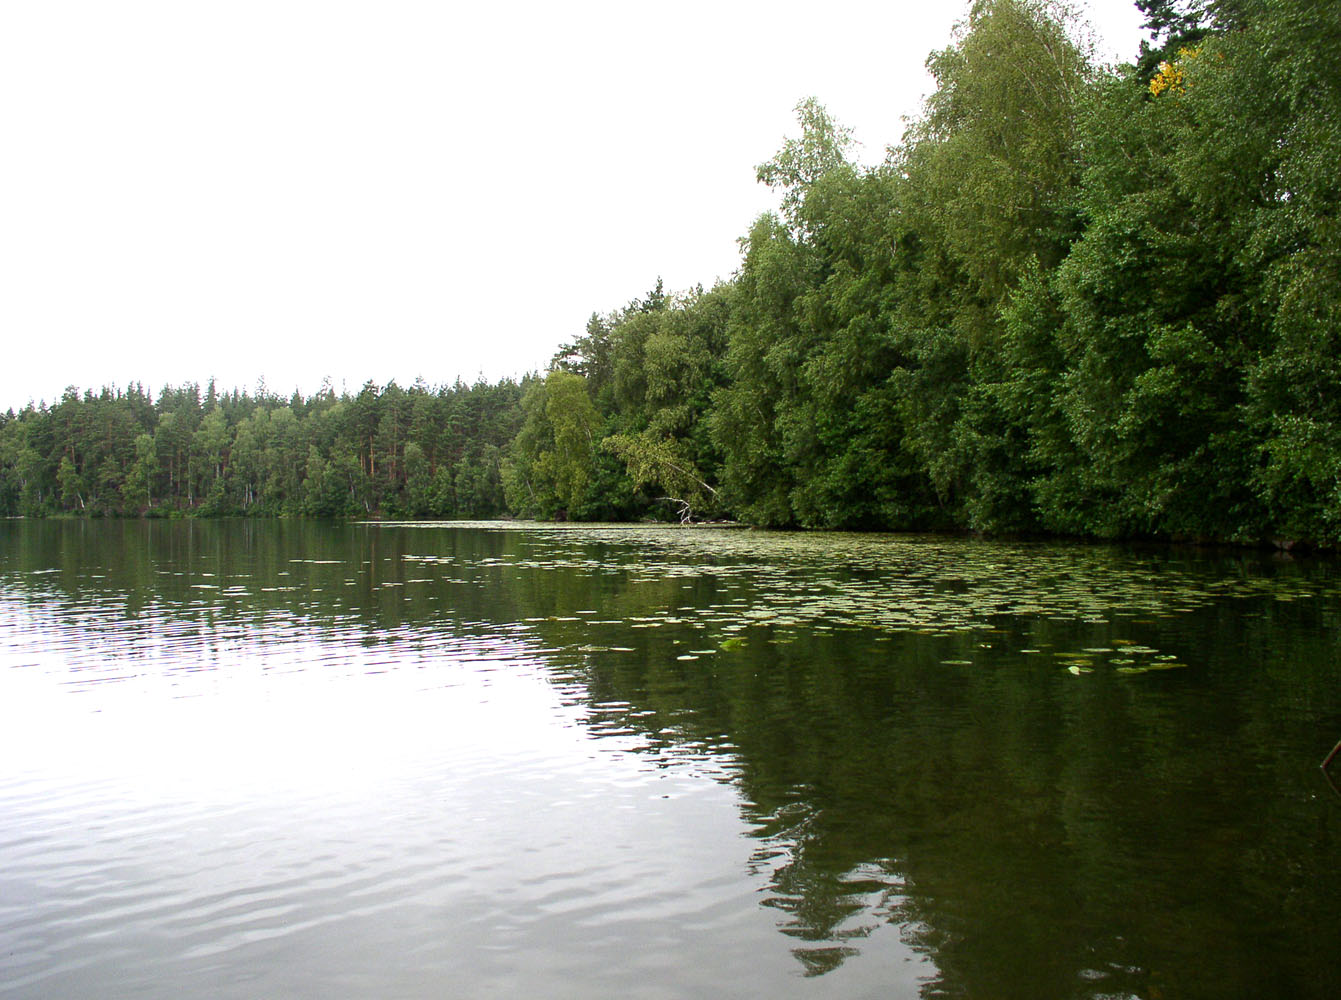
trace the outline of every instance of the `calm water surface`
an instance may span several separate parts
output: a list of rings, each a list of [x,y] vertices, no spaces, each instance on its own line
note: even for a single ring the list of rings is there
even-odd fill
[[[1341,568],[1337,562],[903,537],[765,534],[741,530],[513,525],[335,526],[305,523],[0,522],[0,998],[23,997],[1123,997],[1341,997],[1341,800],[1317,765],[1341,734]]]

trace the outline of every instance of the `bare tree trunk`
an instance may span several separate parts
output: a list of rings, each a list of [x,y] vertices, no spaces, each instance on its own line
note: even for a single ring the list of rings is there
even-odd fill
[[[688,501],[678,498],[667,496],[657,498],[660,500],[665,500],[677,505],[677,514],[682,525],[688,524],[692,522],[692,510],[691,505]]]

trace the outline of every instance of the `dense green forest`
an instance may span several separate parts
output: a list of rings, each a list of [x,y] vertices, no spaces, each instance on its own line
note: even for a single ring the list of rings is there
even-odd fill
[[[499,468],[520,424],[522,385],[508,381],[439,388],[365,385],[357,395],[337,395],[327,387],[307,400],[296,392],[289,400],[264,392],[218,394],[211,383],[203,397],[198,385],[163,390],[156,401],[140,387],[80,395],[71,389],[55,406],[30,408],[0,424],[0,510],[34,516],[63,512],[93,515],[258,515],[454,517],[492,517],[505,510]]]
[[[781,198],[744,236],[738,273],[711,289],[648,295],[590,320],[583,334],[559,349],[548,372],[494,385],[364,387],[357,395],[275,396],[179,387],[152,398],[140,387],[81,394],[0,417],[0,513],[490,516],[504,514],[581,519],[732,516],[759,525],[854,529],[925,529],[1341,544],[1341,10],[1333,0],[1138,0],[1151,36],[1128,65],[1099,66],[1074,15],[1048,0],[977,0],[946,47],[928,57],[936,89],[879,166],[855,163],[848,132],[814,99],[797,106],[799,131],[757,173]]]

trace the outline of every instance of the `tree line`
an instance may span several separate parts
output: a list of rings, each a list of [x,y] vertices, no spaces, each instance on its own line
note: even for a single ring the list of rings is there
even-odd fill
[[[734,517],[760,525],[847,529],[964,529],[988,532],[1341,543],[1341,137],[1341,14],[1329,0],[1137,0],[1151,37],[1129,65],[1100,66],[1076,17],[1053,0],[977,0],[946,46],[927,59],[936,89],[878,166],[855,163],[850,135],[815,99],[797,106],[799,130],[757,172],[781,198],[743,237],[740,270],[727,282],[672,295],[661,288],[590,321],[541,376],[441,389],[366,386],[356,397],[324,391],[309,399],[167,390],[154,402],[137,387],[26,409],[0,424],[0,510],[422,516],[523,515],[580,519]]]
[[[522,385],[506,379],[494,386],[483,382],[431,389],[421,382],[410,387],[365,385],[357,394],[336,394],[328,385],[308,399],[296,392],[288,400],[265,391],[218,393],[211,382],[203,396],[197,384],[163,390],[155,401],[140,386],[80,394],[71,388],[54,406],[31,406],[0,421],[0,513],[34,516],[57,514],[172,516],[177,514],[283,516],[493,517],[505,512],[499,467],[518,428]]]

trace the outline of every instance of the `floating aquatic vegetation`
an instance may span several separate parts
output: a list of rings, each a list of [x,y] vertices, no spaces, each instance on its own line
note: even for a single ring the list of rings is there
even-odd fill
[[[1139,666],[1120,666],[1114,671],[1119,675],[1130,676],[1185,667],[1186,664],[1175,661],[1159,661]]]
[[[453,561],[470,579],[449,582],[480,584],[483,570],[523,573],[564,571],[579,577],[614,577],[614,603],[567,613],[593,617],[587,624],[637,628],[692,627],[721,638],[722,651],[747,628],[786,628],[798,636],[823,634],[834,628],[866,628],[890,634],[916,632],[932,637],[1017,635],[1026,620],[1030,629],[1081,625],[1094,634],[1072,651],[1116,668],[1142,665],[1115,661],[1158,654],[1145,635],[1113,637],[1103,634],[1119,627],[1148,628],[1227,598],[1300,598],[1341,591],[1341,586],[1320,589],[1316,581],[1267,574],[1218,577],[1199,570],[1195,561],[1172,563],[1100,546],[1039,545],[910,535],[780,534],[737,529],[514,523],[433,524],[433,528],[472,527],[509,536],[511,553],[482,556],[407,554],[401,558],[413,562]],[[1030,635],[1020,655],[1036,655],[1049,645]],[[685,593],[701,582],[711,598],[697,604]],[[666,610],[649,614],[648,602],[660,603]],[[978,649],[1010,646],[982,640]],[[621,603],[633,613],[619,618]]]

